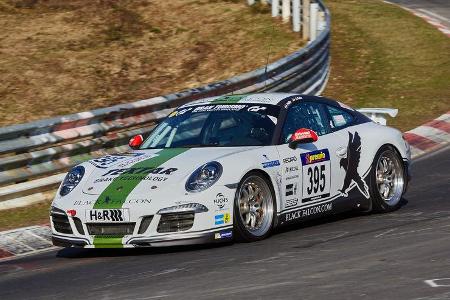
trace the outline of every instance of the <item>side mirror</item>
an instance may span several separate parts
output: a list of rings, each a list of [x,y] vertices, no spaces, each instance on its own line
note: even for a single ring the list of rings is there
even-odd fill
[[[294,149],[296,149],[298,144],[302,144],[315,142],[318,140],[318,136],[316,132],[310,129],[302,128],[300,129],[299,129],[291,136],[289,144],[289,148]]]
[[[138,149],[143,143],[144,140],[142,135],[137,135],[130,139],[129,144],[130,148],[134,149]]]

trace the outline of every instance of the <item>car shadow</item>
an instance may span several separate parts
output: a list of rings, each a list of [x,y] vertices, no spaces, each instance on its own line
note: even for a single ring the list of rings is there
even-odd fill
[[[193,245],[174,246],[156,247],[125,248],[95,248],[91,249],[77,248],[64,248],[56,252],[56,257],[63,258],[91,258],[106,257],[129,256],[154,255],[186,252],[195,251],[207,250],[234,244],[233,242],[226,242],[222,243],[217,243]]]
[[[72,259],[75,258],[88,258],[111,257],[133,256],[152,255],[179,253],[208,250],[230,246],[234,244],[239,244],[239,242],[225,242],[221,243],[217,243],[193,245],[154,247],[108,249],[96,248],[92,249],[76,248],[64,248],[58,251],[55,257]],[[278,228],[274,231],[275,235],[282,235],[286,233],[302,230],[306,228],[333,223],[349,219],[362,218],[372,215],[377,215],[380,213],[374,213],[370,212],[366,213],[357,211],[350,211],[316,219],[314,219],[302,222],[285,225]],[[401,202],[401,207],[408,205],[408,200],[402,197]]]

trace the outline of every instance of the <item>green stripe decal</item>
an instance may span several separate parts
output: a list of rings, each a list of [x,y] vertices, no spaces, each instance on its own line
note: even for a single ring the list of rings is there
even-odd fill
[[[136,186],[141,182],[143,178],[151,173],[151,170],[156,168],[173,158],[189,150],[189,148],[175,148],[173,149],[164,149],[158,152],[156,157],[153,157],[141,162],[134,164],[131,168],[146,168],[149,172],[145,174],[138,174],[141,176],[131,176],[128,174],[122,174],[115,178],[107,188],[102,192],[94,205],[93,209],[117,209],[121,208],[127,198]]]
[[[210,102],[212,104],[218,104],[216,103],[223,104],[230,104],[237,103],[244,98],[248,96],[249,95],[244,94],[242,95],[229,95],[220,97]]]
[[[95,248],[123,248],[122,240],[123,236],[94,236],[93,245],[94,243]]]

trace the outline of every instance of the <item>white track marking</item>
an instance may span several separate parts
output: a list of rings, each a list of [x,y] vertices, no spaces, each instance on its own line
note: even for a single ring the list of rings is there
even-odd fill
[[[425,283],[429,285],[429,286],[434,288],[435,287],[450,287],[450,278],[438,278],[436,279],[424,280]],[[443,283],[439,283],[443,281],[445,282]]]

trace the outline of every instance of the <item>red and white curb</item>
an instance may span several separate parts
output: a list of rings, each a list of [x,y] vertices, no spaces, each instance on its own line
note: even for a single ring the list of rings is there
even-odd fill
[[[436,119],[426,123],[412,130],[405,132],[404,135],[405,139],[407,140],[411,147],[411,153],[413,158],[417,157],[436,149],[444,146],[450,143],[450,111]]]
[[[57,249],[51,242],[51,232],[48,226],[42,225],[44,226],[33,226],[0,232],[0,261],[11,259],[17,257],[33,254],[50,250],[51,249]]]
[[[450,20],[444,17],[422,8],[414,9],[409,8],[387,1],[383,1],[386,3],[398,6],[423,19],[431,25],[435,27],[444,34],[448,37],[450,37],[450,27],[446,26],[444,22],[450,22]]]

